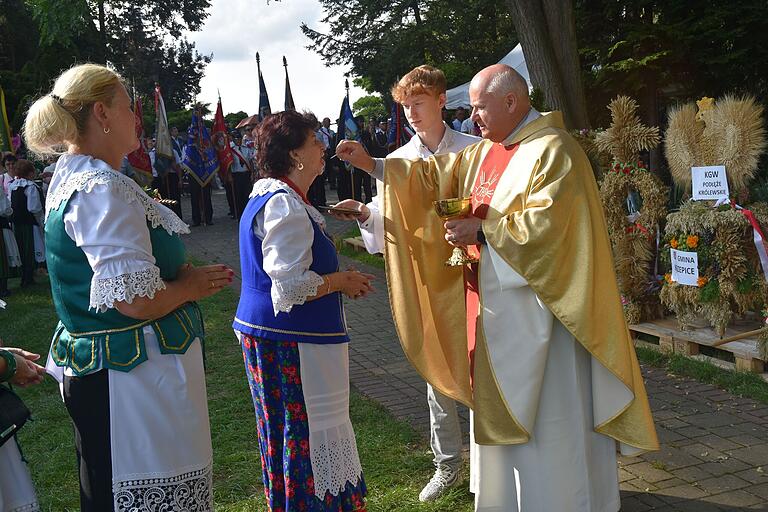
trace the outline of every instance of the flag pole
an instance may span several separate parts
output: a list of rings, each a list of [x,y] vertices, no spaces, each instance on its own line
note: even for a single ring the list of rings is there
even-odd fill
[[[160,91],[160,86],[159,82],[155,81],[154,84],[155,88],[154,101],[156,116],[156,138],[159,138],[157,127],[157,120],[159,116],[159,102],[158,91]],[[170,199],[169,172],[166,172],[162,179],[162,182],[164,190],[161,195],[163,199]],[[157,152],[156,157],[157,159]]]
[[[229,179],[229,186],[232,199],[233,210],[235,219],[239,221],[239,214],[237,197],[235,193],[234,178],[234,173],[231,172],[231,168],[230,166]],[[225,142],[228,146],[229,142],[229,134],[227,131],[225,134]],[[221,104],[220,90],[217,88],[218,103]],[[225,131],[227,128],[225,124]],[[227,186],[226,182],[224,186]],[[222,113],[223,115],[223,108]]]
[[[355,167],[351,165],[350,174],[350,181],[352,196],[353,201],[358,199],[355,196]],[[348,105],[349,103],[349,83],[348,78],[345,78],[345,92]],[[350,107],[351,110],[351,104]]]

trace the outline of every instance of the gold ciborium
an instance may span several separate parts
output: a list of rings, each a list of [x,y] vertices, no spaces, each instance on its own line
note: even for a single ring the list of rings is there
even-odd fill
[[[438,216],[445,221],[446,220],[465,217],[471,212],[471,198],[450,198],[433,201],[434,208]],[[445,266],[460,266],[478,262],[478,260],[470,256],[464,247],[454,247],[453,252],[449,260],[445,262]]]

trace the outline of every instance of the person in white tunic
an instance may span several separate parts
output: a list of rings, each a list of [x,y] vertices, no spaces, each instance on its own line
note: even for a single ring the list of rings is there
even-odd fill
[[[392,89],[393,98],[402,104],[406,118],[416,132],[409,142],[388,155],[387,158],[423,159],[429,156],[461,151],[468,146],[480,142],[479,138],[459,132],[449,127],[442,119],[442,113],[446,100],[446,80],[442,71],[431,66],[421,65],[404,75]],[[428,382],[427,387],[427,399],[430,415],[430,441],[435,469],[433,476],[418,496],[421,501],[434,501],[448,489],[461,481],[462,443],[460,424],[455,401],[437,391]],[[366,248],[369,253],[384,253],[384,216],[381,210],[381,193],[366,205],[351,199],[342,201],[335,206],[361,211],[360,215],[331,213],[336,217],[345,220],[357,219]],[[379,181],[376,189],[382,191],[385,186]]]
[[[509,66],[495,65],[478,72],[469,87],[473,114],[485,140],[460,152],[414,161],[391,159],[374,161],[353,141],[343,141],[336,149],[340,157],[384,180],[383,208],[387,213],[385,254],[393,313],[403,347],[410,361],[438,390],[471,406],[473,436],[470,489],[475,493],[475,510],[485,512],[616,512],[620,507],[616,459],[617,441],[623,453],[631,455],[659,448],[640,369],[623,315],[601,203],[589,161],[576,141],[565,131],[560,112],[540,114],[530,107],[525,81]],[[433,212],[434,199],[471,197],[472,215],[443,222]],[[476,255],[480,263],[465,266],[463,274],[442,266],[452,250],[446,241]]]
[[[52,92],[37,100],[28,111],[24,132],[29,149],[45,156],[64,146],[68,150],[58,160],[50,185],[45,214],[46,247],[53,300],[60,322],[54,334],[46,368],[62,385],[63,400],[73,421],[80,479],[81,512],[175,510],[212,511],[212,454],[202,355],[203,317],[195,301],[216,293],[232,281],[233,272],[221,264],[195,268],[187,263],[179,233],[189,233],[188,227],[170,210],[147,195],[135,182],[117,171],[124,157],[137,146],[131,101],[119,75],[104,66],[85,64],[68,69],[57,79]]]
[[[23,460],[14,434],[11,438],[0,437],[0,512],[36,512],[40,510],[33,484],[26,464]],[[0,386],[4,383],[10,383],[16,386],[24,387],[42,382],[45,372],[44,368],[35,363],[41,356],[19,348],[3,347],[3,343],[0,339]]]

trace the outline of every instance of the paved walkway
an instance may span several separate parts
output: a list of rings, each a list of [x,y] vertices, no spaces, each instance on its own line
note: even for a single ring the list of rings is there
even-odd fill
[[[661,451],[636,458],[619,458],[619,476],[622,492],[622,512],[656,511],[721,511],[768,510],[768,405],[737,397],[712,386],[669,374],[660,368],[643,367],[648,392],[662,446]],[[407,421],[428,437],[428,412],[425,395],[425,384],[405,359],[396,336],[387,296],[384,271],[341,257],[343,267],[353,265],[377,276],[376,291],[361,301],[346,301],[346,310],[352,341],[350,345],[350,376],[353,386],[363,394],[381,403],[396,417]],[[237,223],[226,216],[226,202],[223,193],[214,193],[214,226],[195,228],[184,240],[191,255],[207,262],[223,262],[238,270]],[[329,218],[329,231],[337,236],[349,229],[349,225]],[[466,408],[460,411],[466,436],[468,421]],[[185,215],[189,218],[189,198],[184,198]]]

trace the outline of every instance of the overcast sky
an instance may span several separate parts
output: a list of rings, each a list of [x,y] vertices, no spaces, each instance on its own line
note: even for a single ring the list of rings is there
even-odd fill
[[[283,110],[285,77],[282,56],[286,55],[292,92],[297,110],[310,110],[320,118],[324,117],[337,118],[344,93],[344,73],[349,70],[339,67],[325,67],[319,55],[305,48],[310,41],[301,31],[300,25],[303,21],[313,28],[326,29],[320,25],[322,10],[317,0],[284,0],[267,4],[266,0],[212,0],[209,17],[200,31],[186,34],[202,54],[213,54],[213,60],[206,68],[205,76],[201,82],[201,93],[198,99],[212,104],[215,110],[218,89],[221,95],[224,114],[242,110],[251,115],[257,113],[259,96],[255,52],[260,52],[261,67],[273,112]],[[366,93],[352,84],[350,79],[350,98],[352,102]]]

